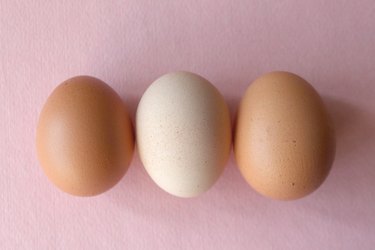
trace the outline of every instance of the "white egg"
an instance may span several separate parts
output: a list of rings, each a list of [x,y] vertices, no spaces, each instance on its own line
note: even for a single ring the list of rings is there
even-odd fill
[[[216,181],[222,173],[230,154],[231,142],[231,126],[229,110],[224,99],[217,89],[209,82],[200,76],[187,72],[177,72],[164,75],[155,81],[146,91],[142,97],[137,110],[136,120],[137,145],[141,160],[147,172],[157,185],[167,192],[180,197],[191,197],[199,195],[209,189]]]

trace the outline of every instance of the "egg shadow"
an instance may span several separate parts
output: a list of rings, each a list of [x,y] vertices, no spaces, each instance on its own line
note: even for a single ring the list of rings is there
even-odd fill
[[[230,114],[232,125],[233,128],[235,125],[237,115],[237,111],[241,100],[241,97],[237,96],[226,96],[224,97],[229,109],[230,113]]]
[[[328,96],[324,96],[323,99],[334,126],[335,130],[336,144],[336,159],[340,159],[341,162],[345,159],[349,159],[351,156],[360,154],[365,148],[375,140],[375,134],[367,132],[371,131],[371,127],[375,127],[375,124],[370,124],[372,123],[365,111],[362,110],[357,106],[351,103]]]
[[[361,103],[355,103],[329,96],[323,96],[323,100],[334,125],[336,141],[336,152],[334,161],[331,172],[322,187],[318,189],[316,199],[321,199],[321,202],[335,206],[332,202],[334,200],[343,207],[352,207],[351,201],[356,200],[356,202],[366,202],[366,198],[361,196],[364,190],[375,190],[373,186],[365,183],[373,183],[374,179],[374,171],[373,164],[368,159],[372,157],[375,153],[374,149],[375,135],[372,128],[375,128],[375,121],[373,111],[369,109]],[[334,217],[336,216],[333,212],[330,216]]]
[[[140,98],[140,96],[136,95],[132,95],[126,94],[128,95],[121,95],[121,97],[126,106],[130,116],[133,126],[135,126],[135,118],[136,112]]]

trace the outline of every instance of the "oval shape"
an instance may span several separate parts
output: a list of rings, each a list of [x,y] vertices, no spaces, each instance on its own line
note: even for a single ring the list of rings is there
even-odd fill
[[[229,156],[231,144],[231,130],[229,110],[222,96],[214,86],[205,79],[195,74],[187,72],[177,72],[164,75],[151,84],[142,97],[136,113],[136,125],[137,143],[140,156],[146,170],[157,185],[170,194],[181,197],[191,197],[199,195],[210,188],[218,179],[224,168]]]
[[[286,72],[271,72],[255,80],[248,88],[243,98],[238,112],[234,147],[235,155],[240,171],[247,181],[255,190],[264,195],[276,199],[287,200],[300,198],[314,191],[322,184],[329,172],[333,161],[335,148],[334,137],[329,118],[321,98],[311,85],[297,75]]]
[[[99,194],[109,189],[117,183],[125,173],[131,160],[134,146],[134,137],[131,122],[126,108],[121,99],[113,89],[98,79],[87,76],[78,76],[65,81],[54,90],[47,100],[40,115],[36,139],[38,157],[44,171],[50,180],[63,191],[77,196],[90,196]]]

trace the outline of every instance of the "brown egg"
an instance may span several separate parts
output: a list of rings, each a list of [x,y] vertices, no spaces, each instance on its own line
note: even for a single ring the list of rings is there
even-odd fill
[[[234,150],[236,159],[242,174],[247,181],[255,190],[264,195],[275,199],[286,200],[301,198],[316,190],[323,182],[327,176],[333,162],[335,147],[334,137],[329,118],[321,98],[311,85],[297,75],[286,72],[273,72],[262,76],[254,81],[247,90],[242,100],[238,113],[236,129]]]
[[[49,97],[41,112],[37,129],[36,143],[38,157],[44,171],[50,180],[63,191],[77,196],[90,196],[99,194],[111,188],[123,177],[131,160],[134,146],[134,139],[131,122],[125,106],[117,93],[101,80],[87,76],[79,76],[70,79],[59,85]]]

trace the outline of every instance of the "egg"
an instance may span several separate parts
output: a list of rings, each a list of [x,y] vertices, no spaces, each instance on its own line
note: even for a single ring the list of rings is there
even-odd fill
[[[318,188],[327,177],[334,159],[335,145],[334,134],[328,114],[321,98],[311,85],[299,76],[286,72],[271,72],[260,77],[251,84],[244,95],[238,111],[234,147],[235,156],[241,173],[249,184],[258,192],[265,196],[281,200],[289,200],[301,198],[309,194]]]
[[[90,196],[97,195],[113,187],[123,176],[127,170],[132,157],[134,145],[134,137],[131,122],[126,107],[117,93],[101,80],[88,76],[77,76],[64,82],[57,87],[48,98],[41,112],[36,133],[36,145],[38,158],[43,169],[48,178],[60,189],[73,195],[82,196]]]
[[[137,144],[140,158],[147,172],[157,185],[170,194],[180,197],[194,197],[208,190],[216,181],[222,173],[228,159],[231,147],[231,124],[229,110],[223,97],[213,85],[201,76],[187,72],[176,72],[164,75],[151,84],[141,98],[136,114],[136,126]]]

